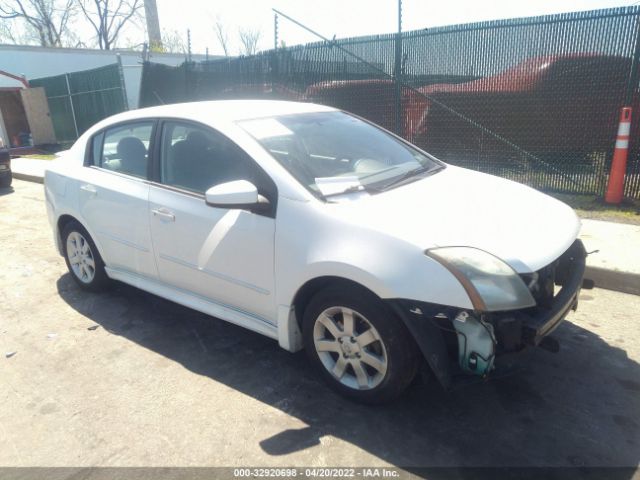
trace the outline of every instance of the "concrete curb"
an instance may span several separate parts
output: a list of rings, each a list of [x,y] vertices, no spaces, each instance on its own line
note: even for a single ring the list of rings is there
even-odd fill
[[[38,183],[43,184],[44,180],[44,178],[40,176],[36,175],[31,175],[18,172],[12,171],[12,177],[16,179]]]
[[[633,273],[616,270],[587,266],[585,274],[585,278],[593,280],[596,287],[640,296],[640,274]],[[38,175],[30,175],[13,171],[13,178],[43,184],[43,177]]]
[[[633,273],[615,270],[611,270],[598,267],[593,267],[587,266],[585,274],[585,277],[594,281],[596,287],[636,295],[640,295],[640,274]]]

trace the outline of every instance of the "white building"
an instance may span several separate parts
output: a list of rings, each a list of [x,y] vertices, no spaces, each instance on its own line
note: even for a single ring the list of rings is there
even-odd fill
[[[113,50],[109,51],[89,49],[61,48],[52,48],[32,46],[4,45],[0,44],[0,69],[15,75],[24,75],[27,80],[96,68],[116,63],[119,55],[123,66],[123,72],[128,104],[129,109],[138,107],[139,92],[142,72],[142,53],[129,50]],[[185,54],[152,53],[148,56],[150,61],[173,66],[177,66],[185,61]],[[21,87],[21,83],[4,76],[0,76],[0,88],[7,87]],[[201,61],[206,59],[205,55],[192,55],[192,61]],[[212,59],[222,57],[208,57]]]

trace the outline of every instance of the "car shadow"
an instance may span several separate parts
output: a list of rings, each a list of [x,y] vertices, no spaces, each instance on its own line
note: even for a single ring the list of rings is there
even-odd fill
[[[320,381],[301,352],[294,354],[284,351],[271,339],[181,306],[118,282],[109,293],[99,295],[81,292],[66,273],[57,282],[58,293],[73,308],[105,329],[181,364],[193,372],[213,379],[299,419],[308,426],[300,429],[288,429],[260,441],[260,446],[268,455],[279,456],[318,445],[322,437],[334,435],[390,463],[404,468],[449,466],[574,467],[634,467],[631,471],[617,469],[606,473],[607,478],[631,478],[640,458],[640,368],[624,351],[591,332],[567,321],[556,332],[562,347],[560,353],[554,354],[539,349],[523,355],[520,369],[514,374],[445,392],[434,382],[416,382],[403,397],[389,405],[371,407],[353,403],[335,394]]]

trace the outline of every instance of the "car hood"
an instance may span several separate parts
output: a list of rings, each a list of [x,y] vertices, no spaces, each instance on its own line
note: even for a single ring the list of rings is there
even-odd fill
[[[335,197],[336,203],[326,204],[332,215],[362,227],[379,231],[415,245],[422,249],[446,246],[468,246],[482,249],[504,260],[519,273],[535,271],[557,259],[576,240],[580,227],[580,222],[574,211],[564,203],[521,184],[493,176],[453,166],[448,166],[441,171],[420,180],[374,195],[356,193]]]

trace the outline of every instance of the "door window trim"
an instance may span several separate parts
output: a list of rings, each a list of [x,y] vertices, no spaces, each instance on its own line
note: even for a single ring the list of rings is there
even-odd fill
[[[93,133],[85,146],[85,151],[83,167],[94,168],[100,171],[118,175],[130,179],[134,179],[146,183],[150,183],[152,176],[155,152],[156,152],[155,144],[157,139],[157,132],[159,124],[158,118],[153,117],[143,118],[127,120],[111,124],[100,129]],[[152,128],[149,140],[149,146],[147,150],[147,178],[142,178],[128,173],[108,169],[94,163],[93,152],[93,143],[96,138],[103,134],[102,143],[100,150],[100,158],[102,155],[107,131],[124,127],[131,124],[139,124],[144,123],[151,124]]]
[[[158,117],[155,129],[152,133],[153,139],[153,151],[149,181],[151,185],[169,190],[173,192],[190,196],[205,201],[205,194],[162,183],[160,176],[161,172],[162,150],[162,136],[166,123],[177,123],[194,126],[211,132],[222,137],[232,144],[244,154],[251,163],[271,185],[272,192],[265,196],[264,185],[256,185],[259,193],[269,200],[271,208],[263,212],[254,211],[249,208],[243,209],[258,215],[275,218],[277,210],[278,189],[276,183],[266,171],[238,144],[226,135],[211,126],[194,120],[177,117]],[[209,208],[223,208],[210,206]]]

